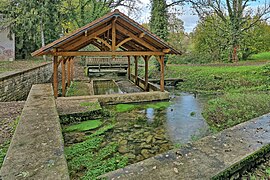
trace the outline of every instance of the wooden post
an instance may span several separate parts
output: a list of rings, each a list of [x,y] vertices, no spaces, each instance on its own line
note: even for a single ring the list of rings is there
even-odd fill
[[[64,98],[65,95],[65,91],[66,93],[65,89],[66,91],[66,78],[65,67],[66,61],[63,59],[61,62],[62,76],[62,95]]]
[[[118,19],[114,19],[112,22],[112,40],[111,51],[114,51],[112,52],[116,51],[116,20]]]
[[[74,57],[72,57],[71,60],[71,65],[70,63],[71,67],[71,81],[73,81],[74,77]]]
[[[71,58],[69,57],[67,61],[67,86],[69,87],[71,83]]]
[[[161,74],[160,79],[160,89],[163,93],[164,91],[165,84],[164,81],[164,68],[165,70],[164,63],[164,56],[160,56],[159,60],[160,64],[160,69],[161,73],[160,76]]]
[[[135,85],[138,85],[138,56],[134,56],[135,60]]]
[[[53,83],[54,97],[57,98],[58,96],[58,56],[53,56]]]
[[[150,90],[148,88],[148,61],[150,57],[151,56],[146,56],[144,57],[145,63],[145,79],[144,90],[146,91]]]
[[[131,73],[130,68],[130,56],[126,56],[128,57],[128,78],[130,81],[130,71]]]

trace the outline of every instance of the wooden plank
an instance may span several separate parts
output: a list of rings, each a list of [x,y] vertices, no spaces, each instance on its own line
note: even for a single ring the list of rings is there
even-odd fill
[[[70,87],[71,81],[71,58],[68,58],[67,63],[67,86]]]
[[[163,52],[159,52],[145,51],[118,51],[114,52],[108,51],[90,51],[92,52],[86,51],[71,51],[67,52],[56,52],[52,54],[55,56],[129,56],[137,56],[152,55],[156,56],[165,55]]]
[[[61,62],[61,66],[62,74],[61,73],[62,79],[62,95],[64,98],[65,95],[65,91],[66,93],[65,89],[66,91],[66,75],[65,70],[66,72],[65,67],[65,61],[62,60]]]
[[[135,63],[135,85],[138,85],[138,56],[134,56],[135,61],[134,59]]]
[[[58,56],[54,56],[53,59],[53,83],[54,97],[57,98],[58,96]]]
[[[163,93],[165,88],[164,75],[165,68],[164,65],[165,67],[164,60],[164,56],[160,56],[159,63],[160,61],[160,72],[161,70],[160,79],[160,89]]]
[[[153,51],[158,51],[155,47],[149,44],[142,39],[138,37],[129,31],[122,27],[118,25],[116,25],[116,29],[120,31],[128,36],[129,36],[135,40],[135,41],[149,49]]]
[[[126,56],[128,57],[128,79],[130,80],[131,73],[130,66],[130,56]]]

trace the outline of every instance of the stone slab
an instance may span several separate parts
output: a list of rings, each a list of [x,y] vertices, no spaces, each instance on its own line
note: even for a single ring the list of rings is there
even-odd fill
[[[53,90],[51,84],[44,84],[40,85],[33,85],[30,92],[20,118],[19,124],[17,126],[5,159],[1,171],[1,176],[3,180],[24,179],[69,179],[68,169],[64,153],[64,146],[61,128],[58,115],[56,109],[55,101],[53,95]]]
[[[102,105],[116,104],[123,103],[130,103],[155,101],[168,100],[169,98],[169,92],[162,92],[157,91],[153,92],[145,92],[135,93],[119,94],[103,95],[83,96],[63,97],[61,97],[57,98],[57,101],[69,101],[73,100],[84,101],[93,101],[94,99],[98,99],[99,103]]]
[[[236,173],[231,170],[238,171],[245,165],[246,161],[250,159],[254,161],[253,157],[262,152],[269,153],[270,149],[270,114],[265,115],[254,119],[223,131],[215,135],[211,135],[193,143],[185,146],[179,149],[175,149],[143,161],[103,175],[107,179],[119,179],[132,180],[145,179],[149,180],[180,179],[210,179],[214,177],[218,177],[226,172],[231,171],[230,173]]]
[[[56,100],[57,108],[59,115],[79,114],[82,113],[91,112],[101,110],[101,108],[100,103],[99,103],[97,98],[89,99],[77,99],[63,98],[59,98]]]

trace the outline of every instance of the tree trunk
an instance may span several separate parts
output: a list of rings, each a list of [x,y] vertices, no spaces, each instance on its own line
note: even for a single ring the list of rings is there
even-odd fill
[[[41,39],[42,47],[45,46],[45,40],[44,31],[42,19],[40,21],[40,27],[41,35]],[[46,59],[46,55],[43,55],[43,57],[44,61],[48,60]]]

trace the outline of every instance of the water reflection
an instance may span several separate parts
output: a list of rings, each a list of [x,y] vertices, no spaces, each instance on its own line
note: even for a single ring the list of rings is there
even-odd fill
[[[103,95],[110,94],[119,94],[123,93],[119,88],[116,83],[112,80],[94,80],[93,84],[94,90],[94,94],[96,95],[100,95],[105,94]]]
[[[166,124],[167,131],[171,139],[174,143],[186,143],[190,141],[206,135],[208,132],[208,128],[209,128],[207,124],[202,116],[203,99],[197,98],[195,98],[193,94],[183,93],[182,92],[179,96],[175,96],[175,98],[173,98],[171,106],[167,109],[166,114],[166,118],[167,120],[165,126]]]
[[[147,122],[155,124],[158,123],[162,123],[159,121],[163,121],[168,135],[173,143],[178,144],[178,143],[183,144],[202,137],[209,133],[209,128],[207,124],[202,116],[202,111],[203,105],[206,99],[202,97],[195,98],[194,94],[185,93],[181,93],[177,95],[172,93],[171,105],[163,111],[156,110],[152,108],[148,108],[144,111],[147,118]]]
[[[151,123],[154,121],[155,115],[154,117],[155,113],[153,112],[155,112],[153,108],[148,108],[144,111],[146,112],[147,121],[150,123]]]

